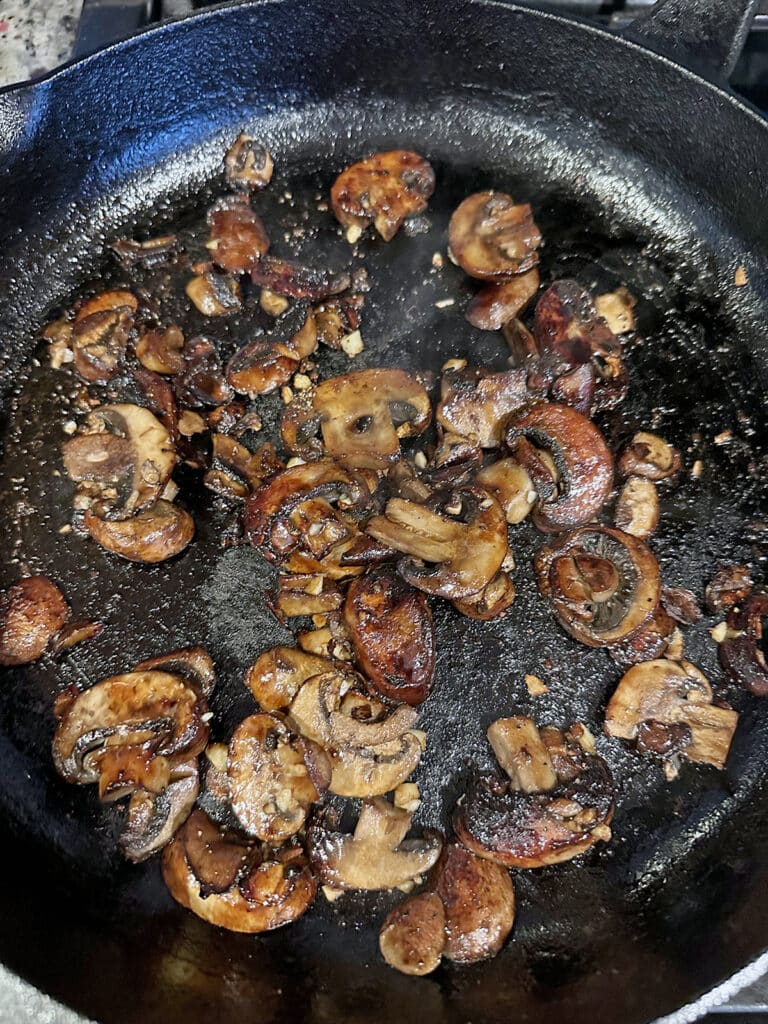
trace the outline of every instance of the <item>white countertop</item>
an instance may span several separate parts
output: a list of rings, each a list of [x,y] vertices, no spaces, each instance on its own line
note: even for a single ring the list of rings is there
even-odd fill
[[[82,0],[0,0],[0,87],[38,77],[69,59],[74,41]]]

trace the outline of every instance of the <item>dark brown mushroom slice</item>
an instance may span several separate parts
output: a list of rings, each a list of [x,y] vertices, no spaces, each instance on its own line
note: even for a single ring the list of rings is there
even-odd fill
[[[101,547],[130,561],[145,563],[156,563],[168,560],[182,552],[192,541],[195,531],[194,520],[189,513],[170,502],[161,499],[128,519],[112,520],[101,518],[89,509],[84,513],[84,524],[88,532]]]
[[[721,564],[710,582],[706,585],[705,596],[706,608],[713,614],[730,612],[735,606],[740,605],[747,599],[754,586],[750,571],[746,566],[726,564]]]
[[[534,562],[540,593],[551,601],[560,624],[577,639],[590,647],[610,646],[629,637],[647,624],[658,608],[661,590],[660,570],[656,558],[642,541],[614,528],[594,526],[571,531],[553,540],[537,552]]]
[[[358,578],[350,584],[344,606],[344,618],[350,633],[359,665],[377,692],[387,699],[417,705],[427,699],[434,681],[435,639],[431,613],[425,597],[406,583],[388,566]]]
[[[466,617],[481,621],[486,621],[503,616],[514,602],[516,595],[515,585],[508,572],[499,572],[479,593],[462,600],[456,600],[452,602],[457,611]]]
[[[242,833],[221,826],[211,820],[201,810],[195,810],[179,835],[179,839],[189,866],[199,884],[200,894],[203,898],[213,894],[221,894],[231,889],[259,859],[259,850],[254,841]]]
[[[266,337],[245,345],[234,354],[227,366],[227,381],[235,392],[253,397],[272,393],[287,384],[299,368],[299,361]]]
[[[170,382],[160,375],[143,367],[132,370],[132,376],[144,393],[147,408],[157,417],[168,432],[171,444],[177,449],[180,443],[179,422],[180,415],[175,393]]]
[[[386,241],[391,240],[405,220],[424,211],[435,187],[435,176],[431,165],[417,153],[405,150],[393,150],[375,154],[346,168],[337,178],[331,189],[331,205],[338,222],[355,233],[347,236],[355,242],[362,231],[372,223],[380,236]]]
[[[211,657],[203,647],[197,646],[176,650],[145,660],[134,666],[133,672],[160,670],[179,676],[206,698],[212,694],[216,681],[215,670]]]
[[[0,595],[0,664],[8,666],[26,664],[36,660],[43,654],[53,638],[64,625],[69,613],[69,607],[61,591],[49,578],[40,575],[24,577]]]
[[[232,389],[225,379],[217,349],[213,342],[203,337],[195,337],[187,341],[184,347],[185,368],[174,378],[174,388],[181,404],[196,409],[208,406],[218,406],[228,404],[234,398]]]
[[[515,899],[512,881],[507,870],[487,859],[480,858],[454,841],[445,844],[440,859],[430,873],[429,883],[441,900],[444,910],[445,935],[444,956],[457,963],[475,963],[494,956],[499,952],[511,931],[515,916]]]
[[[410,897],[391,910],[383,922],[379,937],[379,947],[384,959],[390,966],[407,975],[423,976],[432,972],[439,966],[445,943],[445,912],[440,897],[434,892],[423,892]]]
[[[608,498],[613,486],[613,459],[601,432],[584,416],[569,407],[554,403],[541,403],[510,417],[506,422],[505,441],[511,452],[531,474],[535,463],[541,461],[536,451],[542,449],[550,454],[558,472],[557,493],[546,497],[540,496],[533,514],[535,524],[544,531],[559,531],[584,524],[592,520]],[[523,439],[529,444],[520,444]]]
[[[609,654],[616,663],[624,667],[662,657],[668,650],[674,634],[675,622],[660,604],[651,617],[637,630],[624,639],[610,645]]]
[[[539,288],[540,280],[538,269],[534,268],[524,273],[520,274],[498,283],[492,283],[483,287],[470,302],[465,312],[465,317],[469,323],[481,330],[494,331],[501,329],[504,325],[518,317],[534,297]]]
[[[181,329],[174,324],[164,328],[144,331],[140,336],[136,346],[136,356],[144,368],[157,374],[173,375],[181,372],[184,366],[184,358],[182,352],[184,344],[184,338]]]
[[[661,605],[670,616],[678,622],[684,625],[691,625],[699,621],[703,614],[695,594],[689,589],[681,587],[671,587],[664,585],[661,592]]]
[[[197,274],[188,281],[185,290],[187,295],[199,312],[206,317],[228,316],[239,311],[242,307],[242,294],[239,282],[228,273],[220,273],[210,269]]]
[[[350,276],[348,272],[310,267],[293,261],[267,256],[258,261],[250,273],[253,283],[276,294],[316,302],[346,290],[350,284]]]
[[[288,708],[304,682],[311,677],[321,675],[334,669],[334,663],[327,659],[309,654],[299,649],[285,646],[278,646],[262,653],[246,672],[245,683],[261,707],[265,711],[283,711]]]
[[[115,254],[122,265],[129,270],[138,267],[149,269],[170,262],[177,254],[179,250],[178,237],[174,234],[167,234],[140,241],[133,239],[119,239],[111,243],[109,247]]]
[[[768,594],[752,592],[743,605],[732,608],[727,620],[729,632],[719,644],[718,650],[720,662],[731,680],[737,685],[757,696],[768,696],[768,665],[764,643],[765,630],[768,623]]]
[[[100,294],[86,301],[79,309],[72,325],[72,346],[75,370],[88,382],[106,382],[116,375],[123,360],[138,304],[136,296],[128,290],[112,290]]]
[[[320,384],[314,391],[313,406],[320,418],[320,427],[326,452],[343,464],[360,469],[383,469],[400,456],[400,439],[418,435],[426,429],[431,419],[431,405],[424,387],[411,375],[401,370],[369,369],[331,378]]]
[[[679,472],[682,464],[680,453],[659,436],[642,431],[635,434],[619,460],[618,467],[621,473],[626,476],[632,475],[655,481],[666,479]]]
[[[436,446],[426,466],[419,475],[409,479],[403,475],[403,479],[398,481],[397,496],[413,500],[425,500],[433,489],[446,486],[459,487],[471,484],[483,464],[484,452],[478,444],[443,429],[438,424],[438,437]],[[401,463],[399,468],[402,472],[409,463]],[[393,479],[394,473],[390,473],[389,480]]]
[[[468,368],[457,370],[448,370],[443,375],[441,389],[441,399],[436,412],[436,420],[447,431],[484,448],[496,448],[502,443],[504,421],[509,414],[521,409],[531,399],[526,384],[526,374],[524,370],[512,370],[489,374],[479,370]]]
[[[214,204],[208,212],[209,236],[206,246],[214,263],[223,270],[233,274],[243,274],[249,272],[260,258],[268,252],[270,243],[262,221],[252,208],[247,194],[240,193],[233,196],[223,197]]]
[[[85,482],[103,484],[117,484],[133,474],[133,447],[129,438],[103,432],[76,435],[64,442],[62,449],[64,468],[70,479],[76,482]]]
[[[317,338],[319,342],[334,350],[339,350],[341,346],[341,341],[360,327],[361,319],[357,305],[352,301],[352,297],[340,297],[326,300],[314,308],[317,330]]]
[[[538,346],[529,328],[518,319],[513,319],[503,325],[503,335],[510,352],[509,363],[514,368],[520,368],[529,367],[540,359],[540,354]]]
[[[173,765],[168,785],[158,794],[139,789],[134,792],[129,802],[126,822],[120,836],[119,845],[126,858],[134,863],[143,862],[167,844],[191,813],[199,792],[197,757]]]
[[[228,183],[235,188],[245,188],[253,190],[261,190],[269,184],[273,173],[273,161],[268,149],[261,143],[242,131],[227,151],[225,158],[225,172]]]
[[[105,623],[82,620],[77,620],[70,623],[65,623],[57,632],[51,642],[50,647],[52,654],[57,655],[62,653],[83,642],[93,639],[103,631]]]
[[[596,356],[607,357],[620,354],[621,348],[619,340],[596,311],[592,295],[572,279],[564,279],[554,282],[540,297],[536,306],[533,333],[540,353],[554,353],[567,367],[590,362]]]
[[[285,467],[277,455],[273,445],[267,443],[261,446],[256,452],[252,452],[229,435],[214,433],[212,437],[211,465],[203,479],[204,484],[212,490],[226,496],[244,499],[273,475]]]
[[[557,377],[550,388],[549,395],[553,401],[567,406],[588,417],[593,409],[595,403],[596,381],[595,371],[591,363],[578,365]]]
[[[453,213],[449,226],[449,250],[455,260],[469,276],[485,280],[499,281],[531,270],[539,261],[538,249],[541,243],[541,235],[534,221],[530,204],[516,204],[509,194],[493,191],[477,192],[466,198]]]
[[[294,395],[293,400],[283,408],[280,426],[281,439],[290,453],[307,461],[320,457],[324,451],[322,441],[319,436],[321,419],[320,415],[314,407],[314,389],[310,388]]]

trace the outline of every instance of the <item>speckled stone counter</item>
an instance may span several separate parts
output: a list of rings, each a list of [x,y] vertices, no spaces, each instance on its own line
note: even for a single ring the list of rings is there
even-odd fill
[[[38,77],[69,59],[74,41],[82,0],[0,0],[0,87]]]

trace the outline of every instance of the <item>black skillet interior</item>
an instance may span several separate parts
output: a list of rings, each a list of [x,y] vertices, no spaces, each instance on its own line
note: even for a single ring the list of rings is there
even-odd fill
[[[667,582],[701,591],[718,559],[760,563],[768,550],[765,441],[765,213],[758,203],[767,132],[755,116],[672,65],[582,26],[539,14],[483,3],[332,5],[315,0],[223,9],[120,46],[31,90],[0,96],[0,118],[6,128],[0,250],[4,453],[0,463],[1,583],[28,571],[45,572],[61,583],[78,617],[96,616],[109,624],[100,637],[60,659],[5,673],[0,690],[0,800],[5,824],[0,956],[10,967],[91,1017],[110,1022],[205,1021],[232,1013],[244,1021],[402,1021],[650,1020],[689,1002],[743,966],[766,947],[765,712],[758,702],[719,684],[743,715],[726,772],[686,767],[674,783],[612,741],[598,741],[617,778],[619,798],[612,845],[572,863],[515,877],[520,909],[513,940],[496,960],[470,968],[444,967],[426,981],[403,978],[383,966],[376,949],[377,923],[399,896],[354,896],[318,905],[299,924],[264,938],[216,931],[172,904],[155,863],[130,868],[115,854],[116,815],[100,809],[94,793],[63,785],[49,766],[52,696],[67,684],[89,682],[180,644],[204,643],[216,660],[220,682],[213,704],[217,739],[255,706],[240,679],[256,653],[290,636],[263,607],[272,572],[254,551],[218,544],[232,511],[185,478],[181,497],[195,513],[199,539],[179,560],[156,568],[122,564],[62,527],[70,520],[70,488],[56,472],[75,381],[49,369],[35,329],[79,287],[124,277],[104,254],[105,239],[180,224],[191,251],[201,243],[200,212],[222,186],[220,159],[227,142],[245,125],[270,145],[279,172],[257,204],[278,253],[368,268],[373,284],[364,313],[365,351],[354,366],[391,365],[437,370],[448,356],[504,366],[505,353],[497,335],[476,333],[462,318],[470,285],[450,263],[433,269],[452,207],[468,192],[493,185],[533,202],[544,236],[543,279],[571,275],[592,288],[626,283],[640,299],[638,336],[629,341],[630,399],[600,424],[616,446],[639,426],[657,430],[705,469],[665,492],[662,526],[653,542]],[[484,730],[492,719],[516,709],[559,724],[581,719],[599,733],[605,700],[621,674],[604,654],[585,650],[560,632],[534,591],[530,562],[541,537],[526,525],[514,529],[518,598],[506,620],[481,625],[437,605],[438,685],[422,714],[430,748],[416,776],[424,797],[418,824],[444,824],[470,763],[488,764]],[[393,144],[413,147],[433,160],[438,184],[426,218],[388,245],[367,238],[353,257],[323,204],[332,179],[347,160]],[[721,684],[707,619],[686,632],[687,656]],[[244,340],[259,317],[252,294],[242,319],[204,325],[225,350]],[[146,281],[192,333],[203,326],[180,299],[180,281]],[[525,671],[546,677],[551,691],[534,703],[521,682]],[[323,375],[345,371],[346,357],[323,353]],[[269,431],[280,401],[259,402]],[[737,290],[732,278],[742,263],[751,283]],[[732,443],[716,446],[713,437],[731,429]],[[695,146],[681,138],[695,117]]]

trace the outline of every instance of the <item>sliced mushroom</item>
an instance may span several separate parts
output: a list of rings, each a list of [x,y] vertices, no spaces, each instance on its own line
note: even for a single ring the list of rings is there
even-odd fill
[[[503,616],[513,603],[516,596],[516,587],[508,572],[499,572],[481,591],[462,600],[456,600],[452,602],[454,607],[462,614],[470,618],[481,621],[486,621]]]
[[[316,813],[308,828],[308,847],[311,863],[322,883],[338,889],[378,890],[395,888],[427,872],[440,856],[442,841],[438,834],[430,834],[419,840],[405,838],[411,826],[412,815],[403,809],[394,807],[381,797],[363,803],[354,834],[338,832],[338,815],[329,808]]]
[[[383,698],[415,705],[422,703],[429,694],[433,684],[435,657],[435,641],[431,612],[424,596],[407,585],[388,567],[353,580],[348,590],[344,608],[344,618],[350,633],[358,662],[375,689]]]
[[[611,644],[609,650],[610,657],[619,665],[624,667],[662,657],[668,652],[675,636],[675,622],[660,604],[649,619],[639,628],[623,639]]]
[[[316,893],[316,884],[299,847],[290,845],[276,850],[257,848],[235,833],[221,830],[200,810],[195,810],[165,850],[163,856],[163,877],[173,897],[181,904],[209,923],[237,932],[254,933],[269,931],[298,919],[308,909]],[[220,879],[216,888],[210,889],[200,877],[213,876]]]
[[[338,176],[331,190],[331,203],[334,214],[343,227],[355,230],[354,240],[371,222],[384,241],[390,241],[406,219],[424,211],[434,190],[435,176],[431,165],[416,153],[404,150],[380,152],[348,167]]]
[[[106,382],[117,374],[124,355],[138,305],[138,301],[132,292],[125,290],[115,290],[102,293],[85,302],[79,309],[72,326],[72,346],[75,370],[88,382]]]
[[[200,313],[206,317],[227,316],[239,311],[242,307],[242,294],[240,285],[229,273],[219,273],[213,270],[206,270],[189,279],[185,288],[186,294]]]
[[[465,316],[469,323],[481,330],[496,331],[519,316],[534,297],[539,288],[540,280],[538,269],[534,268],[528,271],[501,282],[487,285],[476,294],[467,307]]]
[[[415,436],[423,432],[430,423],[431,407],[426,390],[410,375],[400,370],[369,369],[331,378],[315,388],[312,408],[318,417],[326,452],[343,464],[358,468],[383,469],[400,457],[400,438]]]
[[[476,476],[476,483],[495,497],[504,511],[508,523],[516,524],[524,520],[534,505],[537,497],[531,478],[525,468],[514,459],[506,458],[491,463],[482,469]]]
[[[216,678],[214,664],[208,652],[202,647],[197,646],[177,650],[145,660],[134,666],[133,672],[139,672],[159,670],[179,676],[190,686],[207,699],[215,688]]]
[[[310,740],[297,736],[280,715],[263,713],[247,717],[238,727],[230,740],[227,767],[230,804],[237,819],[247,833],[273,845],[295,834],[302,827],[311,806],[327,788],[331,777],[330,760],[324,750]]]
[[[342,341],[358,329],[361,321],[359,309],[359,304],[353,301],[354,296],[341,296],[334,299],[329,299],[315,307],[315,315],[318,341],[335,350],[340,350]]]
[[[199,780],[196,756],[173,765],[166,788],[156,794],[138,788],[131,797],[125,826],[120,837],[120,846],[127,859],[135,863],[143,862],[167,844],[192,811],[199,792]]]
[[[397,498],[391,499],[387,504],[384,515],[373,517],[366,526],[366,533],[413,558],[399,560],[398,571],[407,581],[423,591],[452,600],[462,600],[482,590],[498,573],[508,553],[506,519],[497,501],[485,492],[472,487],[435,495],[427,506]]]
[[[515,915],[515,901],[513,884],[508,872],[501,866],[475,855],[456,842],[445,843],[439,860],[432,870],[429,881],[444,906],[445,940],[443,955],[457,963],[474,963],[494,956],[498,953],[511,932]]]
[[[278,646],[262,653],[246,672],[245,682],[262,709],[266,711],[280,711],[287,710],[300,688],[310,677],[325,674],[334,669],[333,661],[309,654],[297,648]]]
[[[595,307],[598,315],[603,318],[612,332],[617,335],[633,331],[636,325],[634,311],[637,301],[626,287],[620,287],[614,291],[598,295],[595,300]]]
[[[593,366],[589,363],[578,365],[557,377],[552,384],[548,394],[551,400],[567,406],[588,417],[595,406],[596,376]],[[529,375],[529,387],[533,384]]]
[[[513,789],[527,793],[544,792],[554,789],[557,783],[557,777],[548,748],[544,742],[535,723],[523,715],[494,721],[487,732],[489,742],[500,766],[510,778]]]
[[[83,642],[93,639],[101,633],[104,628],[104,623],[84,620],[78,620],[64,624],[52,639],[50,648],[53,655],[57,655]]]
[[[184,344],[184,338],[180,328],[175,325],[171,325],[166,328],[146,331],[142,333],[136,345],[136,356],[144,368],[157,374],[173,375],[181,372],[184,366],[184,358],[182,352]]]
[[[168,234],[141,241],[130,239],[119,239],[109,245],[122,265],[127,269],[138,267],[151,268],[171,261],[179,251],[178,239],[175,234]]]
[[[679,472],[682,463],[680,453],[661,438],[648,432],[637,432],[619,460],[618,467],[621,473],[626,476],[632,475],[655,481],[666,479]]]
[[[538,249],[541,243],[541,236],[533,218],[530,204],[517,204],[508,194],[493,191],[477,192],[466,198],[453,213],[449,227],[449,245],[451,255],[468,275],[485,280],[500,280],[529,271],[538,263]]]
[[[684,625],[691,625],[699,621],[703,614],[696,596],[691,590],[681,587],[671,587],[664,585],[661,590],[661,604],[665,611],[676,621]]]
[[[658,607],[661,590],[660,571],[655,557],[643,542],[617,529],[595,526],[579,529],[563,535],[538,551],[534,562],[540,593],[552,601],[555,612],[562,626],[577,639],[589,646],[609,646],[630,637],[650,620]]]
[[[206,246],[214,263],[223,270],[233,274],[241,274],[249,272],[260,258],[266,254],[269,248],[269,240],[262,221],[252,209],[247,194],[240,193],[233,196],[225,197],[216,202],[207,215],[211,234]]]
[[[89,509],[84,512],[84,524],[90,535],[101,547],[130,561],[145,563],[158,563],[176,556],[191,543],[195,532],[194,520],[189,513],[168,501],[158,500],[152,505],[128,519],[112,520],[101,518]]]
[[[270,256],[265,256],[252,268],[251,275],[253,283],[278,295],[315,302],[346,290],[350,284],[350,276],[348,272],[339,272],[311,267],[291,261]]]
[[[718,768],[724,766],[739,717],[735,711],[714,705],[711,687],[702,673],[690,663],[659,659],[633,666],[622,678],[606,709],[605,730],[607,735],[633,741],[643,738],[641,727],[645,726],[645,749],[654,749],[659,753],[675,753],[690,761],[710,764]],[[664,747],[674,741],[674,746]]]
[[[45,576],[30,576],[21,579],[0,595],[0,665],[18,665],[30,663],[42,655],[53,638],[64,625],[69,613],[69,608],[65,598],[57,586]]]
[[[227,380],[234,390],[252,397],[271,393],[288,382],[299,367],[300,361],[314,352],[316,345],[316,329],[314,316],[310,308],[302,304],[295,306],[283,317],[278,320],[272,333],[239,349],[233,356],[227,367]]]
[[[265,188],[270,182],[273,171],[273,160],[265,146],[242,131],[228,150],[225,157],[225,172],[228,183],[235,188],[243,188],[258,190]]]
[[[734,607],[729,614],[727,621],[728,631],[718,647],[720,662],[733,682],[757,696],[768,696],[768,664],[763,644],[764,633],[768,619],[768,595],[761,593],[752,593],[741,607]]]
[[[621,355],[620,343],[605,321],[597,312],[592,295],[573,280],[561,279],[553,283],[540,297],[536,307],[533,332],[539,350],[542,354],[553,353],[561,362],[563,368],[587,363],[597,358],[602,360]]]
[[[657,529],[660,513],[660,504],[657,490],[653,481],[639,476],[630,476],[623,488],[617,502],[615,516],[616,525],[625,532],[633,536],[644,539],[651,535]]]
[[[511,416],[506,422],[505,441],[511,452],[533,477],[540,470],[541,460],[539,452],[543,448],[551,457],[557,470],[557,483],[551,494],[540,494],[533,514],[535,524],[544,531],[556,531],[584,524],[592,520],[608,498],[613,485],[613,458],[600,431],[584,416],[569,407],[555,403],[541,403],[525,411]]]
[[[705,599],[708,610],[714,614],[727,612],[747,599],[753,587],[753,581],[748,567],[737,565],[720,565],[712,580],[706,586]]]
[[[335,611],[341,607],[344,602],[344,597],[338,586],[332,581],[321,575],[307,574],[281,574],[275,604],[275,608],[278,614],[286,618],[302,616],[313,616]]]
[[[398,738],[371,747],[359,748],[348,747],[331,751],[332,773],[329,789],[334,794],[347,797],[369,798],[392,791],[405,781],[417,767],[425,749],[424,735],[411,730]]]
[[[224,377],[218,353],[214,344],[206,338],[198,337],[188,340],[184,347],[185,366],[181,373],[174,378],[174,387],[179,400],[183,405],[195,408],[225,405],[232,400],[234,393]]]
[[[436,893],[422,892],[407,899],[394,908],[385,918],[379,936],[379,947],[385,961],[396,970],[408,975],[423,976],[432,972],[439,966],[445,945],[445,913],[442,901]]]
[[[441,399],[436,412],[436,420],[449,432],[485,448],[497,448],[502,442],[504,421],[509,414],[521,409],[530,399],[524,370],[512,370],[490,374],[471,369],[450,369],[442,376]]]
[[[274,446],[268,443],[261,446],[255,453],[228,435],[215,433],[212,437],[211,467],[205,474],[203,482],[210,489],[227,496],[244,499],[272,476],[284,468],[282,461],[277,457]]]
[[[458,806],[454,821],[458,839],[471,852],[508,867],[535,868],[570,860],[595,844],[610,839],[609,824],[613,814],[614,794],[612,778],[605,762],[595,754],[584,749],[576,729],[566,732],[550,727],[539,730],[527,719],[528,725],[513,729],[501,728],[494,733],[494,746],[513,770],[509,780],[491,775],[472,777],[465,799]],[[546,748],[548,763],[540,760],[539,744]],[[540,788],[554,778],[554,785],[546,791]],[[534,744],[532,736],[538,731],[540,743]]]

